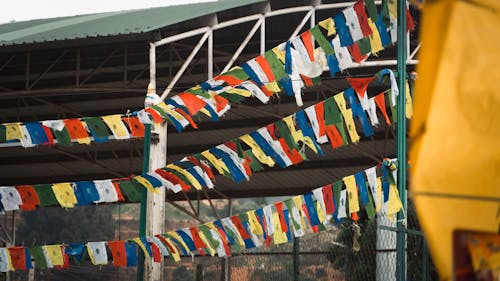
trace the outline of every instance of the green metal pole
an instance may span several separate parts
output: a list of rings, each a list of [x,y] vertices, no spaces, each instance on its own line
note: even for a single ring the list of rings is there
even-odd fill
[[[151,133],[151,124],[145,124],[145,131],[143,153],[143,157],[142,172],[145,173],[149,172],[150,145]],[[140,212],[139,219],[140,223],[139,228],[139,236],[145,236],[146,228],[147,201],[147,190],[143,187],[141,193]],[[144,264],[145,258],[143,252],[139,250],[138,263],[137,276],[136,281],[142,281],[144,277]]]
[[[397,216],[397,226],[399,231],[397,233],[397,243],[396,247],[397,265],[396,272],[398,281],[402,281],[406,280],[406,231],[406,225],[405,216],[407,208],[406,195],[406,169],[407,165],[406,131],[406,118],[405,114],[406,94],[406,49],[407,45],[406,34],[406,0],[398,0],[397,27],[397,60],[398,82],[399,93],[397,103],[397,142],[398,170],[397,181],[399,194],[403,205],[403,212],[399,212]]]

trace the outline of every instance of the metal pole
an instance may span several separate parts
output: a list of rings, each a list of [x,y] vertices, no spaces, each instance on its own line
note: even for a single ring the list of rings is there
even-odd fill
[[[149,172],[150,153],[151,131],[151,124],[145,124],[145,132],[143,148],[143,155],[142,172],[145,173]],[[139,219],[140,224],[139,227],[139,236],[145,236],[146,232],[147,199],[147,191],[144,187],[141,192],[140,210]],[[154,45],[150,44],[149,56],[150,70],[150,86],[154,89],[156,89],[156,83],[155,79],[156,75],[156,49]],[[142,281],[144,277],[144,266],[145,258],[143,252],[139,250],[138,263],[137,276],[136,281]]]
[[[406,43],[407,39],[406,34],[406,0],[398,0],[397,31],[398,40],[397,45],[397,59],[398,81],[398,87],[400,90],[397,102],[397,141],[398,171],[397,180],[399,195],[403,205],[403,211],[397,214],[397,226],[399,231],[397,233],[397,280],[401,281],[406,280],[406,229],[406,220],[405,216],[407,207],[406,196],[406,145],[406,117],[405,113],[406,95]]]
[[[144,187],[141,192],[140,213],[139,218],[140,222],[139,229],[139,236],[145,236],[146,224],[147,206],[147,191]],[[149,168],[150,141],[151,133],[151,124],[145,124],[144,148],[143,149],[143,161],[142,170],[144,173],[148,172]],[[142,251],[138,251],[139,253],[138,269],[137,270],[137,281],[142,281],[144,276],[144,265],[145,259],[144,255]]]

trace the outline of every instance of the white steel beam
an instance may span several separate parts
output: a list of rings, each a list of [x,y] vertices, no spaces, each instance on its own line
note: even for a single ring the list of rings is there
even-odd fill
[[[246,46],[257,30],[261,25],[264,21],[264,19],[265,19],[263,15],[261,15],[260,19],[257,21],[246,37],[235,52],[227,64],[224,68],[221,73],[223,73],[229,70],[232,66],[238,57]]]
[[[302,20],[296,28],[292,34],[289,39],[290,40],[297,36],[298,34],[307,22],[310,19],[314,12],[314,7],[311,7],[311,10],[304,16]]]
[[[213,30],[210,30],[209,32],[207,52],[207,75],[208,79],[214,78],[213,77],[213,34]]]
[[[198,43],[192,51],[172,80],[162,94],[160,98],[164,100],[172,90],[175,85],[183,74],[186,69],[207,39],[211,33],[212,31],[209,27]]]

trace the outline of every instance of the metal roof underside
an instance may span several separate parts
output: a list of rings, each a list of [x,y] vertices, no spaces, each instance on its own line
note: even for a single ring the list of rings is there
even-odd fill
[[[219,12],[264,1],[262,0],[220,0],[215,2],[201,3],[133,10],[92,14],[46,19],[42,19],[4,24],[0,26],[0,46],[47,42],[54,41],[110,36],[134,34],[149,32],[171,25],[200,17]]]

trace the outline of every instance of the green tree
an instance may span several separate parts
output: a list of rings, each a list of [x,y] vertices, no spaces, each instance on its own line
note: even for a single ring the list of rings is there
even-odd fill
[[[172,273],[173,280],[180,281],[194,281],[195,279],[193,273],[186,268],[188,267],[182,266],[178,266],[180,267],[176,267]]]
[[[27,246],[64,243],[114,240],[115,224],[112,214],[114,206],[110,205],[102,205],[100,206],[81,206],[65,210],[61,208],[40,208],[34,211],[26,212],[21,212],[21,219],[18,225],[16,243]],[[72,260],[70,262],[70,270],[58,270],[54,269],[43,274],[50,274],[50,280],[60,281],[72,279],[77,280],[111,280],[110,276],[113,276],[117,269],[111,266],[101,268],[94,266],[88,260],[83,262],[82,266],[71,267]]]

